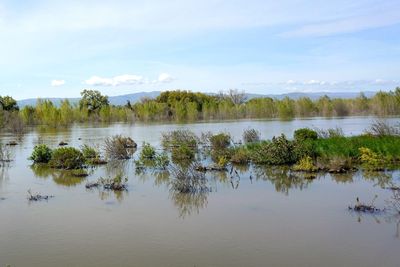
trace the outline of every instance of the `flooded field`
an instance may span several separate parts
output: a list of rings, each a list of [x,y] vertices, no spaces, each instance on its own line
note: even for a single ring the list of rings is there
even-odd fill
[[[42,142],[55,149],[62,140],[71,146],[79,147],[85,144],[102,146],[107,137],[118,134],[132,137],[140,147],[144,140],[161,151],[160,133],[176,129],[189,129],[197,134],[207,131],[228,133],[236,140],[240,140],[244,130],[251,127],[260,131],[264,140],[283,133],[290,137],[295,129],[305,127],[325,129],[341,127],[346,135],[361,134],[375,118],[353,117],[342,119],[318,119],[283,121],[235,121],[186,124],[148,124],[76,125],[67,129],[32,129],[19,139],[9,133],[2,133],[0,139],[4,143],[17,139],[18,145],[10,147],[14,159],[0,167],[0,266],[122,266],[361,266],[399,266],[400,236],[400,215],[389,212],[381,212],[374,214],[361,214],[348,210],[348,206],[354,204],[357,197],[366,202],[372,201],[377,194],[375,206],[384,209],[394,192],[384,188],[391,182],[400,183],[400,171],[366,173],[362,171],[345,174],[320,173],[314,180],[291,176],[285,168],[271,167],[236,167],[238,174],[233,180],[224,172],[207,172],[207,184],[210,190],[193,194],[181,194],[171,191],[170,182],[172,178],[168,172],[148,170],[137,172],[134,162],[138,152],[129,160],[112,163],[89,169],[89,176],[85,178],[73,178],[60,171],[33,167],[29,158],[35,145]],[[112,176],[122,171],[128,179],[128,191],[116,192],[85,188],[85,184],[99,178]],[[55,197],[43,201],[31,202],[26,199],[28,189]],[[398,122],[399,118],[389,118],[388,122]]]

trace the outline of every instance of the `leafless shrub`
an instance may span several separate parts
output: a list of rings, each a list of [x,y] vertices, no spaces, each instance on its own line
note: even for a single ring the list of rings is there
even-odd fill
[[[338,127],[334,127],[336,128],[330,128],[326,130],[322,129],[316,129],[317,134],[318,132],[318,137],[321,138],[328,138],[339,137],[343,137],[344,135],[342,128]]]
[[[0,141],[0,165],[3,162],[10,162],[12,159],[12,152],[9,146],[3,145]]]
[[[193,147],[191,148],[197,147],[198,141],[199,143],[199,138],[192,132],[189,130],[183,129],[185,130],[176,130],[164,133],[162,133],[162,145],[166,148],[177,147],[182,146]]]
[[[171,173],[174,178],[171,183],[171,190],[181,193],[190,194],[194,194],[198,193],[207,192],[210,190],[207,184],[207,180],[204,172],[198,171],[197,172],[195,164],[192,164],[186,168],[176,167],[171,168]]]
[[[377,120],[373,122],[371,126],[366,132],[368,134],[376,136],[395,136],[400,135],[400,128],[398,125],[397,127],[390,125],[387,121],[381,120]]]
[[[245,143],[252,143],[259,142],[260,140],[260,132],[254,129],[248,129],[243,132],[243,139]]]
[[[135,151],[137,146],[135,142],[130,138],[128,137],[124,137],[120,135],[116,135],[114,136],[106,139],[105,142],[105,150],[106,154],[109,159],[129,159]]]

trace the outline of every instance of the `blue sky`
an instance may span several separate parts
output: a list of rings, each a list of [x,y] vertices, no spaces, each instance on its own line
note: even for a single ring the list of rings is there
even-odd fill
[[[48,0],[22,1],[0,0],[0,95],[10,95],[18,99],[34,97],[76,97],[83,88],[97,89],[108,95],[115,95],[146,91],[177,89],[211,92],[236,88],[252,93],[282,93],[286,92],[391,90],[400,85],[400,1],[322,1],[290,0],[272,1],[268,0],[224,1],[212,0],[194,1],[190,0],[106,1],[64,1]]]

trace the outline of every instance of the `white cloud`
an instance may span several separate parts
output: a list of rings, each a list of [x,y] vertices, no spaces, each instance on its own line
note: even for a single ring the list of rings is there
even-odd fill
[[[160,83],[168,83],[173,81],[174,80],[175,80],[172,76],[166,73],[161,73],[159,76],[157,81]]]
[[[65,84],[65,80],[52,80],[51,82],[51,86],[56,87],[61,86]]]
[[[85,84],[93,86],[115,86],[130,85],[139,84],[143,83],[144,80],[142,76],[126,74],[122,75],[121,75],[110,78],[105,78],[97,76],[93,76],[87,80],[86,79]]]

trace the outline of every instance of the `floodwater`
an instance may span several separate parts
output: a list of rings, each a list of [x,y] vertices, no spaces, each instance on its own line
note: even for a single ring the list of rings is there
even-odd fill
[[[384,208],[392,195],[391,191],[383,188],[386,182],[391,181],[400,184],[400,175],[399,171],[373,174],[356,173],[339,175],[321,174],[314,180],[288,176],[281,168],[238,168],[240,178],[231,179],[223,173],[212,173],[207,176],[211,191],[192,195],[177,194],[170,190],[170,177],[165,173],[148,170],[137,175],[133,160],[98,167],[92,170],[87,178],[71,178],[61,172],[32,168],[28,158],[35,144],[42,141],[54,148],[62,140],[76,147],[86,144],[101,145],[106,137],[118,134],[132,137],[139,145],[144,141],[159,147],[161,132],[185,127],[199,134],[205,131],[230,133],[235,140],[239,140],[244,129],[251,127],[260,130],[263,139],[284,133],[290,137],[296,128],[306,127],[327,129],[340,126],[347,135],[362,133],[374,119],[354,117],[342,119],[317,119],[286,121],[236,121],[189,124],[149,124],[77,125],[67,129],[32,129],[19,140],[19,145],[12,147],[13,161],[0,168],[0,266],[129,266],[308,266],[400,266],[400,215],[384,212],[372,215],[349,212],[348,206],[355,203],[356,196],[367,203],[377,195],[375,206]],[[121,170],[129,178],[128,191],[117,194],[96,189],[89,190],[84,187],[87,182],[114,175]],[[55,196],[47,201],[28,202],[27,189],[43,194]],[[2,133],[0,139],[4,143],[17,138],[8,133]],[[398,118],[390,118],[389,122],[397,122]]]

